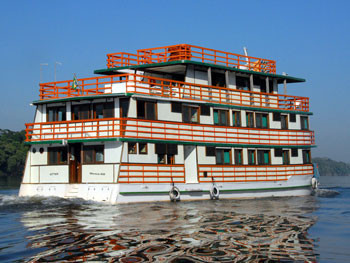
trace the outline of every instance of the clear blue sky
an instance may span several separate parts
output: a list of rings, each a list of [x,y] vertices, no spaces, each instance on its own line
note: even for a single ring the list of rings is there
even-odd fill
[[[44,82],[54,81],[54,62],[58,61],[64,64],[57,67],[57,80],[71,79],[74,72],[79,78],[93,76],[93,70],[105,68],[106,53],[123,51],[134,52],[139,49],[182,43],[186,43],[243,54],[242,47],[247,45],[249,55],[277,60],[277,73],[287,72],[291,76],[306,78],[306,83],[289,85],[288,94],[310,97],[311,111],[315,113],[311,118],[311,128],[316,131],[316,142],[318,146],[313,152],[313,156],[325,156],[338,160],[350,162],[350,127],[349,108],[350,86],[349,82],[350,54],[350,21],[349,17],[350,1],[261,1],[201,1],[197,0],[155,1],[63,1],[14,1],[2,0],[0,22],[0,85],[2,93],[0,97],[1,129],[24,130],[24,123],[33,121],[34,107],[28,106],[32,101],[38,99],[40,74],[39,63],[50,63],[44,70]]]

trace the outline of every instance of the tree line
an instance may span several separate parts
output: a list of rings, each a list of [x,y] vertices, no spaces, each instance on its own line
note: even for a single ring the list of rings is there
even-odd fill
[[[25,138],[25,130],[17,132],[15,131],[11,131],[7,129],[0,129],[0,176],[22,176],[26,158],[26,155],[29,147],[24,144]]]

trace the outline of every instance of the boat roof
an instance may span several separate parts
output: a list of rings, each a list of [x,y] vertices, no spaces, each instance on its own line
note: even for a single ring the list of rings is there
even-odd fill
[[[254,71],[250,70],[240,69],[233,67],[228,67],[220,65],[195,61],[187,60],[180,60],[176,61],[171,61],[159,63],[147,64],[138,65],[134,65],[119,67],[100,69],[94,71],[95,74],[110,75],[114,75],[120,73],[119,71],[125,69],[137,70],[141,70],[149,72],[161,73],[180,74],[185,74],[187,65],[195,65],[198,67],[203,67],[203,69],[207,69],[209,67],[216,69],[227,70],[234,72],[246,74],[252,74],[256,76],[261,76],[270,77],[274,79],[277,79],[277,83],[281,84],[286,80],[287,83],[296,83],[305,82],[306,80],[302,78],[294,77],[288,75],[284,75],[268,73]]]

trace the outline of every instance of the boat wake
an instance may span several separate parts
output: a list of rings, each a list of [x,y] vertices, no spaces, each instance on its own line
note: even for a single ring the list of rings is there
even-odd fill
[[[331,198],[336,196],[340,194],[338,191],[329,189],[317,189],[314,191],[314,195],[318,197],[320,197]]]

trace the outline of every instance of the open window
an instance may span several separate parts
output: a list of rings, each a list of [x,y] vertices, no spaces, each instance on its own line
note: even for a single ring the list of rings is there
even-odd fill
[[[229,112],[228,110],[224,110],[214,109],[213,114],[214,112],[214,125],[227,126],[229,126]]]
[[[250,81],[248,77],[246,77],[236,76],[236,87],[238,90],[242,90],[249,91],[250,89]]]
[[[155,147],[155,152],[158,156],[158,163],[161,164],[175,164],[175,155],[179,154],[178,153],[178,149],[177,144],[156,144]]]
[[[212,72],[212,86],[222,87],[226,87],[226,85],[225,74],[223,73]]]
[[[288,128],[288,115],[286,114],[281,114],[281,129],[283,130],[287,130]]]

